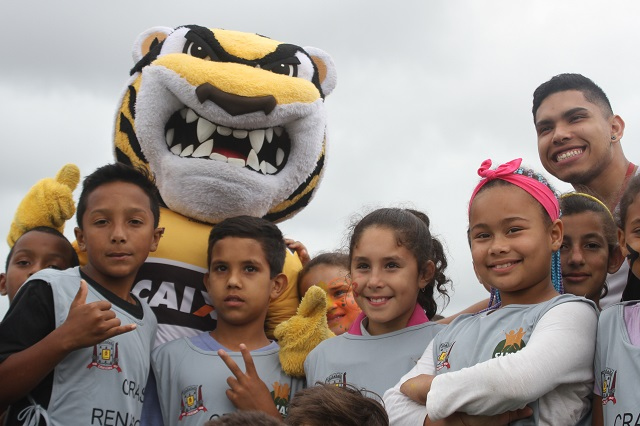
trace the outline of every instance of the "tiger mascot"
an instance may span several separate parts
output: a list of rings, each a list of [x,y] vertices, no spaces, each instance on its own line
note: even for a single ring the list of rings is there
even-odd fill
[[[207,238],[212,225],[231,216],[251,215],[277,222],[290,218],[309,203],[319,183],[324,168],[326,144],[326,116],[324,99],[336,86],[336,72],[331,58],[320,49],[286,44],[255,34],[189,25],[175,28],[154,27],[139,35],[133,47],[134,65],[117,113],[114,136],[116,160],[120,162],[148,168],[154,174],[163,206],[159,226],[165,228],[162,242],[139,272],[132,292],[149,303],[157,316],[159,328],[156,344],[215,328],[215,313],[203,284],[203,275],[206,271]],[[71,193],[77,182],[77,171],[73,174],[73,167],[63,168],[57,179],[42,179],[27,195],[19,207],[8,238],[10,245],[26,230],[38,225],[61,227],[75,213]],[[287,290],[271,304],[265,327],[271,336],[275,326],[293,315],[298,305],[297,276],[302,264],[296,254],[288,251],[285,269],[290,281]]]

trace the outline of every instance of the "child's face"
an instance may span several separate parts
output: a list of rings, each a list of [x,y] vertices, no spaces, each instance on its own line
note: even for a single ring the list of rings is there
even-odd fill
[[[417,302],[418,291],[426,285],[429,277],[419,273],[417,261],[413,254],[403,246],[398,245],[395,233],[387,228],[373,226],[365,229],[353,250],[351,267],[352,283],[357,303],[369,319],[368,331],[373,335],[377,335],[399,330],[406,326]]]
[[[609,262],[610,255],[602,220],[600,214],[592,211],[584,212],[561,217],[564,227],[563,243],[560,250],[563,282],[566,292],[587,298],[595,301],[599,300],[606,277],[610,267]]]
[[[637,194],[632,203],[628,206],[626,220],[623,231],[619,231],[619,241],[622,252],[625,257],[629,256],[630,252],[627,246],[631,247],[631,249],[640,252],[640,194]],[[640,277],[640,259],[636,259],[632,264],[628,258],[627,261],[630,265],[631,270],[636,277]]]
[[[88,262],[82,270],[103,286],[132,285],[138,270],[147,258],[149,253],[156,250],[162,230],[154,227],[154,218],[150,206],[149,198],[139,186],[124,182],[111,182],[98,187],[87,197],[87,208],[82,219],[83,229],[75,228],[79,249],[87,253]]]
[[[559,250],[562,240],[562,224],[558,221],[548,226],[543,219],[543,212],[538,202],[525,191],[513,185],[492,187],[480,192],[474,199],[471,207],[469,220],[471,244],[471,252],[475,268],[482,282],[500,290],[503,305],[514,303],[536,303],[546,300],[555,294],[550,275],[551,257],[552,251]]]
[[[329,300],[329,306],[327,314],[327,319],[329,327],[334,334],[339,335],[347,331],[355,319],[361,311],[354,298],[347,270],[339,266],[326,264],[318,264],[310,269],[305,275],[301,283],[301,295],[307,291],[311,286],[315,285],[320,287],[327,292]]]
[[[270,299],[278,296],[286,284],[286,277],[283,284],[283,274],[279,274],[271,280],[270,275],[270,268],[261,245],[258,241],[249,238],[227,237],[216,242],[212,248],[209,269],[205,275],[203,281],[217,313],[218,321],[237,326],[243,326],[253,324],[259,326],[262,330]]]
[[[69,242],[58,236],[44,232],[32,231],[23,235],[16,243],[6,273],[0,275],[0,294],[8,295],[10,303],[18,290],[33,273],[46,268],[51,268],[63,270],[71,267],[72,259],[72,248]]]

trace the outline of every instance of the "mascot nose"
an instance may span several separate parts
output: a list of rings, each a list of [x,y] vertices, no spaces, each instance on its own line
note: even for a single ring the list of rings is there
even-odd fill
[[[223,109],[228,113],[233,116],[262,111],[267,115],[276,107],[277,103],[275,97],[271,95],[251,97],[232,94],[221,90],[209,83],[204,83],[196,88],[196,94],[200,102],[203,103],[208,100],[212,101]]]

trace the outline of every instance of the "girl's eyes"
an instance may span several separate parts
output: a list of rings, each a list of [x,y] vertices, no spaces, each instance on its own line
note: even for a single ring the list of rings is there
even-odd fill
[[[390,262],[386,264],[385,267],[386,268],[388,269],[399,268],[399,265],[397,263],[393,262]]]
[[[357,270],[369,269],[369,265],[365,263],[359,263],[355,265]]]
[[[518,232],[522,230],[524,228],[518,227],[512,227],[508,229],[507,234],[510,234]]]

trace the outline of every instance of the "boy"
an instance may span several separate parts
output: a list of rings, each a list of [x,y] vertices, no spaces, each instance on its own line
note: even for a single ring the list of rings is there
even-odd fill
[[[7,295],[10,304],[18,290],[34,273],[47,268],[62,270],[73,267],[79,266],[78,256],[71,244],[63,234],[53,228],[43,226],[34,228],[24,233],[16,242],[7,256],[5,272],[0,274],[0,295]]]
[[[157,394],[149,390],[145,396],[145,416],[143,423],[158,425],[160,420],[151,420],[155,396],[159,401],[164,425],[202,425],[205,421],[215,419],[236,410],[253,407],[258,396],[271,393],[271,400],[265,405],[271,414],[286,416],[289,399],[303,385],[303,381],[286,375],[281,368],[278,356],[279,346],[265,335],[264,324],[270,300],[276,298],[286,286],[287,278],[282,272],[285,255],[285,246],[282,234],[276,226],[266,220],[247,216],[225,219],[213,228],[209,237],[207,258],[208,270],[204,277],[204,284],[216,310],[218,322],[215,330],[192,337],[179,339],[156,348],[152,354],[152,365],[157,385]],[[264,391],[265,383],[269,392],[253,392],[249,398],[236,396],[237,385],[244,385],[247,379]],[[246,365],[247,375],[231,369],[238,379],[228,378],[229,370],[225,364],[229,362],[229,357],[241,366]]]
[[[115,424],[136,424],[140,416],[144,390],[149,368],[149,356],[156,330],[156,321],[148,306],[141,303],[129,293],[138,270],[150,252],[156,250],[162,231],[158,226],[159,208],[154,185],[146,174],[120,163],[101,167],[85,179],[77,210],[78,226],[75,231],[79,249],[87,254],[88,262],[85,266],[64,271],[44,270],[34,275],[19,291],[0,327],[0,406],[11,404],[6,424],[92,425]]]

